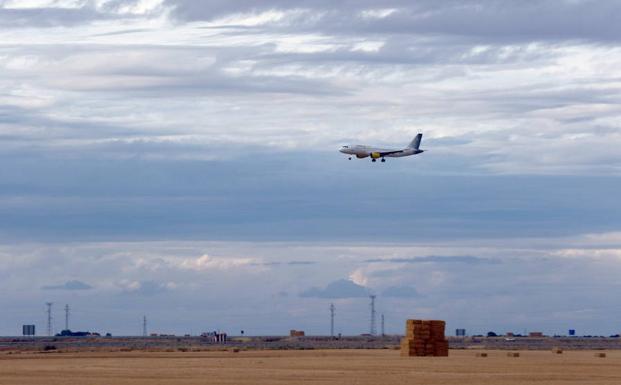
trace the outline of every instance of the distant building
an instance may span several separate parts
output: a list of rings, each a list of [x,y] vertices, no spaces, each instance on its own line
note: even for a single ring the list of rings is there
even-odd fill
[[[466,329],[456,329],[455,335],[458,337],[464,337],[466,334]]]
[[[201,337],[207,339],[211,342],[215,343],[219,343],[223,344],[227,342],[227,333],[220,333],[213,331],[215,332],[205,332],[201,334]]]
[[[514,333],[512,332],[508,332],[504,335],[506,335],[506,337],[514,337]]]
[[[303,337],[305,336],[305,332],[300,330],[296,330],[292,329],[291,331],[290,329],[290,336],[293,337]]]
[[[530,332],[529,335],[529,337],[542,337],[544,336],[542,332]]]
[[[23,336],[35,336],[35,325],[24,325],[22,326]]]
[[[575,336],[576,334],[576,330],[574,329],[569,329],[568,333],[570,337],[571,336]]]

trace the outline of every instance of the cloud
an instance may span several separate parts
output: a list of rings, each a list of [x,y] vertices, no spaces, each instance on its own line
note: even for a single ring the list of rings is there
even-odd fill
[[[286,264],[293,266],[303,266],[314,265],[318,263],[319,262],[313,261],[290,261]]]
[[[0,251],[0,289],[5,295],[0,300],[3,309],[16,309],[6,313],[8,326],[18,324],[20,317],[36,318],[46,301],[64,304],[61,298],[50,298],[52,292],[30,287],[32,281],[43,281],[51,276],[80,277],[82,282],[97,282],[96,290],[85,290],[67,302],[91,328],[121,335],[140,334],[142,316],[146,314],[153,329],[182,335],[191,330],[202,330],[208,322],[210,329],[249,330],[258,334],[277,334],[298,324],[317,335],[326,331],[326,324],[320,321],[328,311],[329,301],[334,300],[343,334],[359,334],[367,329],[368,294],[371,287],[378,296],[378,309],[388,306],[386,329],[397,334],[403,328],[399,320],[414,316],[446,319],[452,328],[464,327],[472,331],[540,329],[559,334],[571,326],[588,333],[613,333],[619,310],[597,293],[614,292],[621,270],[618,232],[565,237],[461,239],[425,240],[414,242],[335,241],[331,242],[199,241],[63,242],[2,244]],[[281,261],[286,270],[249,268],[214,270],[211,275],[178,268],[172,261],[194,259],[206,251],[221,258],[251,257],[254,261]],[[483,263],[472,268],[462,263],[369,263],[364,261],[378,255],[476,256],[497,259],[503,263]],[[360,268],[370,283],[364,287],[342,278]],[[293,254],[297,261],[317,261],[319,265],[287,268]],[[484,320],[468,318],[473,313],[491,315]],[[390,269],[390,275],[376,275],[377,269]],[[274,311],[283,315],[277,320],[272,319]],[[197,297],[195,293],[219,293]],[[115,314],[103,320],[100,314]],[[7,325],[3,333],[13,333]],[[252,319],[252,330],[247,324]]]
[[[280,266],[308,266],[317,264],[319,262],[313,261],[289,261],[285,262],[275,261],[272,261],[268,262],[254,262],[250,264],[253,266],[263,266],[267,267]]]
[[[86,8],[8,8],[7,6],[0,8],[0,21],[4,28],[16,28],[39,27],[48,28],[60,26],[73,26],[84,23],[86,21],[91,21],[103,18],[105,16],[92,9]]]
[[[517,41],[531,39],[553,40],[566,39],[588,39],[608,41],[618,39],[619,31],[615,18],[619,12],[614,2],[538,0],[526,3],[518,1],[480,0],[464,2],[449,1],[439,2],[431,0],[412,2],[400,0],[384,1],[379,8],[376,1],[344,1],[336,3],[325,1],[249,1],[245,0],[229,1],[210,1],[209,6],[190,0],[169,0],[165,3],[174,7],[174,15],[178,20],[189,21],[203,20],[215,22],[232,17],[242,20],[268,13],[277,13],[285,16],[265,20],[264,26],[289,30],[312,30],[335,34],[435,34],[477,38],[490,41],[507,40]],[[309,15],[295,24],[296,14],[304,11]]]
[[[324,150],[351,141],[396,145],[421,129],[431,150],[420,157],[421,169],[436,173],[619,175],[621,168],[619,156],[619,86],[614,76],[621,54],[619,47],[600,43],[619,36],[617,23],[604,21],[615,16],[615,8],[606,2],[503,2],[488,0],[467,2],[395,1],[378,8],[374,2],[274,2],[116,1],[39,1],[30,7],[15,7],[21,2],[4,2],[3,12],[32,12],[32,17],[49,18],[57,12],[93,12],[99,19],[79,15],[82,22],[32,37],[40,24],[28,24],[10,31],[0,30],[0,40],[13,42],[0,47],[0,69],[8,75],[0,81],[0,102],[19,108],[3,108],[0,132],[2,152],[33,149],[44,157],[74,157],[151,160],[240,158],[250,147],[255,152],[305,150],[317,159]],[[265,95],[275,102],[265,109]],[[173,8],[174,22],[167,18]],[[8,19],[25,20],[12,14]],[[448,104],[452,114],[444,113]]]
[[[527,3],[518,1],[476,0],[464,2],[425,0],[414,3],[401,0],[383,2],[380,8],[375,1],[343,1],[338,3],[323,1],[250,1],[246,0],[226,1],[214,0],[199,2],[191,0],[161,0],[51,1],[36,2],[6,1],[0,3],[0,19],[5,27],[41,27],[50,28],[58,26],[72,27],[123,20],[125,24],[138,21],[153,22],[163,19],[170,25],[204,22],[209,28],[224,27],[260,32],[264,30],[286,34],[311,32],[342,36],[394,36],[440,36],[483,40],[488,42],[545,40],[550,41],[577,39],[608,42],[617,40],[620,33],[616,20],[618,9],[614,2],[537,0]]]
[[[20,28],[37,27],[41,28],[72,27],[98,22],[112,22],[116,20],[130,20],[138,18],[147,19],[160,17],[170,10],[162,5],[164,0],[46,0],[35,1],[5,0],[0,3],[0,21],[5,28]]]
[[[598,249],[591,247],[593,248],[577,249],[563,249],[555,251],[550,254],[557,257],[567,258],[588,259],[594,260],[601,259],[606,259],[621,260],[621,249],[606,248],[602,249]]]
[[[368,162],[343,165],[337,155],[317,156],[309,152],[256,154],[251,151],[241,159],[177,160],[166,159],[169,153],[175,154],[177,149],[165,146],[133,146],[134,158],[107,159],[77,150],[60,151],[57,155],[31,149],[32,144],[0,154],[0,163],[13,165],[3,170],[0,206],[4,221],[0,223],[0,237],[6,241],[21,239],[123,240],[168,238],[222,240],[347,240],[404,241],[486,237],[536,237],[543,233],[554,236],[619,230],[609,210],[618,206],[614,198],[621,185],[618,177],[541,176],[441,175],[457,163],[428,176],[426,166],[437,167],[436,161],[445,162],[444,157],[411,160],[399,159],[382,169],[369,167]],[[183,255],[183,269],[200,269],[202,263],[212,267],[249,261],[219,261],[212,254],[200,262],[201,251],[194,256]],[[344,185],[334,176],[335,168],[348,167],[348,184]],[[414,253],[392,255],[368,255],[373,259],[410,258]],[[157,153],[160,160],[140,159],[141,151]],[[398,260],[394,263],[443,262],[435,259]],[[447,263],[485,263],[485,260],[459,260],[448,258]],[[218,156],[224,148],[211,148],[203,155]],[[391,190],[378,194],[377,185],[394,185]],[[200,147],[186,148],[186,152],[202,154]],[[574,203],[577,195],[585,198],[580,205]],[[271,259],[256,259],[251,262],[275,262]],[[369,178],[374,179],[374,188],[368,188]],[[291,256],[284,256],[279,261],[291,261]],[[96,169],[98,179],[91,178]],[[521,189],[510,188],[517,183]]]
[[[407,298],[414,298],[420,296],[418,292],[415,287],[409,286],[392,286],[385,289],[381,293],[383,297]]]
[[[422,257],[400,258],[377,258],[364,260],[365,262],[372,263],[404,263],[408,264],[417,263],[460,263],[473,265],[478,264],[488,264],[501,263],[496,259],[467,256],[420,256]]]
[[[349,280],[341,279],[328,284],[325,288],[320,288],[314,287],[302,292],[299,296],[309,298],[331,298],[335,299],[342,298],[354,298],[367,297],[369,293],[368,289]]]
[[[363,268],[359,268],[355,270],[349,275],[349,280],[354,283],[361,286],[365,286],[368,284],[369,280]]]
[[[178,286],[173,282],[163,282],[151,280],[140,281],[122,280],[117,283],[116,285],[122,289],[124,293],[129,294],[133,294],[143,296],[154,296],[168,291],[176,288]]]
[[[178,264],[179,268],[198,271],[219,270],[227,270],[250,265],[254,262],[251,258],[226,258],[212,257],[206,254],[197,258],[184,259]]]
[[[75,280],[71,280],[59,285],[50,285],[41,287],[44,290],[67,290],[71,291],[78,290],[89,290],[93,288],[92,286],[88,284],[81,281]]]

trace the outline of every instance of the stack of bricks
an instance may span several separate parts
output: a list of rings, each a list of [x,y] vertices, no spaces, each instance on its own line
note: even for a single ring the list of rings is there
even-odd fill
[[[435,320],[413,320],[411,319],[406,321],[406,337],[401,340],[401,356],[448,356],[448,341],[445,337],[445,321]]]

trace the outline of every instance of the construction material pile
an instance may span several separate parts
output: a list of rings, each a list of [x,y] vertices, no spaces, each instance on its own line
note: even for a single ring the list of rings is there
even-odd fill
[[[448,356],[448,341],[445,337],[445,321],[437,320],[413,320],[411,319],[406,321],[406,336],[401,341],[401,356]]]

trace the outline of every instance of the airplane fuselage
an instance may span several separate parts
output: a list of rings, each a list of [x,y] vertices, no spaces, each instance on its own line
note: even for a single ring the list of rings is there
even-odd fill
[[[409,156],[419,154],[425,151],[419,149],[422,138],[422,134],[419,133],[410,143],[406,148],[400,149],[386,149],[363,145],[342,146],[339,152],[350,155],[349,159],[351,160],[353,155],[360,159],[370,157],[373,162],[380,158],[383,163],[386,157],[396,158]]]
[[[386,149],[362,145],[354,145],[352,146],[343,146],[339,151],[342,153],[355,156],[358,158],[362,158],[371,157],[375,159],[385,157],[402,157],[409,156],[424,152],[424,150],[419,150],[411,148],[401,149]]]

